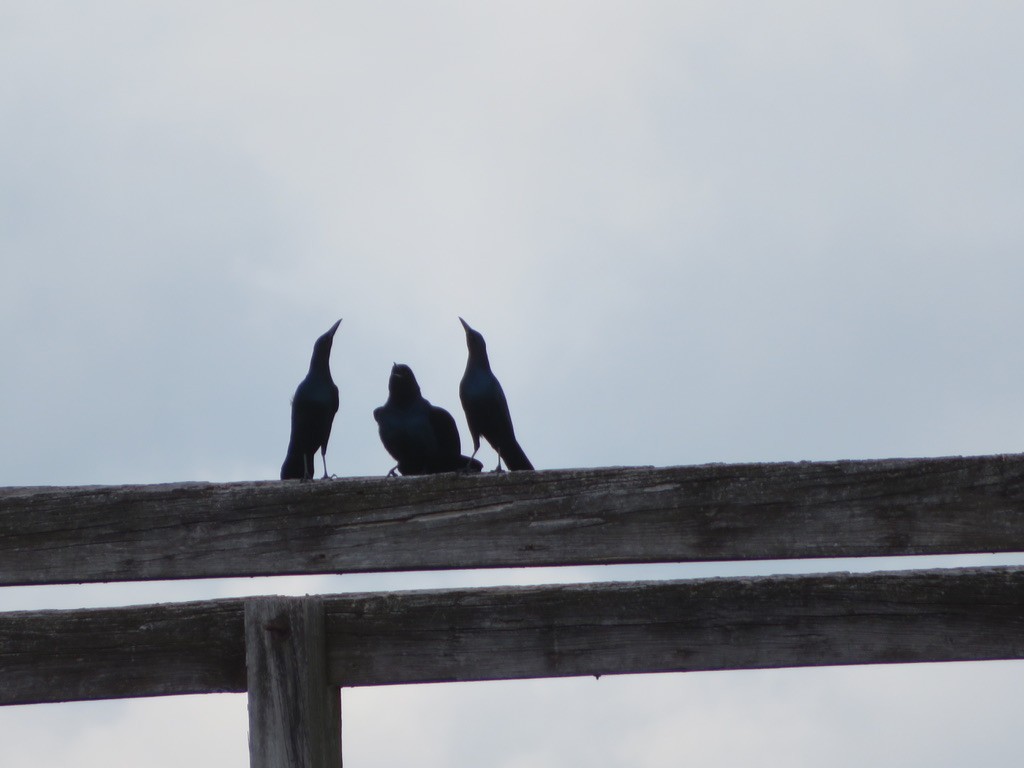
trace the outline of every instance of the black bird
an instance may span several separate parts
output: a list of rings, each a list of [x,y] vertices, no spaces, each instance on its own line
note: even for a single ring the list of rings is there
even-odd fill
[[[500,383],[491,370],[484,338],[479,332],[473,329],[460,317],[459,319],[465,330],[468,353],[467,365],[459,387],[460,396],[474,444],[474,457],[480,446],[480,436],[485,437],[499,456],[497,471],[501,471],[501,462],[503,458],[509,470],[533,470],[534,468],[516,439],[506,398]]]
[[[447,410],[433,405],[422,396],[420,388],[412,371],[407,365],[395,363],[392,368],[388,383],[389,395],[385,405],[374,409],[374,418],[378,425],[381,440],[388,453],[399,463],[389,474],[393,474],[396,468],[402,475],[419,475],[464,470],[479,472],[482,468],[481,462],[461,454],[461,441],[455,420]]]
[[[298,386],[292,399],[291,418],[291,433],[287,453],[281,469],[281,479],[312,479],[314,472],[314,460],[316,452],[320,450],[324,465],[324,478],[328,477],[325,454],[334,418],[339,406],[339,393],[331,375],[329,363],[334,335],[341,322],[340,318],[331,328],[317,339],[314,345],[308,373]]]

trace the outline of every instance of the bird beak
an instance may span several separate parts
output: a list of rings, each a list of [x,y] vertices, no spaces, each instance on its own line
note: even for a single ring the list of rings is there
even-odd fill
[[[468,332],[472,330],[470,326],[466,323],[467,322],[460,317],[459,316],[459,320],[466,332]]]
[[[332,336],[334,335],[343,320],[339,319],[336,323],[335,322],[327,332]]]

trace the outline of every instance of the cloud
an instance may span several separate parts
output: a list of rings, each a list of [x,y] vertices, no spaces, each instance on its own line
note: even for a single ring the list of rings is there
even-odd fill
[[[5,10],[0,42],[0,115],[6,134],[0,150],[0,323],[0,484],[256,479],[276,476],[287,438],[289,398],[305,372],[314,338],[343,316],[331,363],[343,400],[329,450],[332,472],[381,475],[390,466],[370,414],[384,399],[392,361],[412,364],[428,398],[461,416],[456,390],[466,356],[458,314],[483,331],[525,448],[538,467],[1016,452],[1021,432],[1021,206],[1020,10],[995,3],[869,3],[839,8],[795,2],[755,8],[739,3],[494,3],[485,10],[447,2],[357,6],[312,2],[289,5],[181,2],[160,9],[117,1],[90,9],[52,0]],[[940,667],[790,671],[346,691],[346,736],[355,764],[406,764],[406,743],[380,734],[411,733],[422,763],[454,765],[675,764],[680,753],[704,765],[776,755],[794,765],[820,763],[829,745],[844,744],[851,763],[1011,764],[1014,730],[1004,722],[1016,666],[954,665]],[[83,766],[119,761],[103,744],[159,738],[163,722],[197,716],[195,752],[245,764],[237,706],[188,700],[0,710],[0,728],[13,765],[64,765],[73,751]],[[446,574],[218,584],[4,591],[7,606],[98,604],[259,592],[601,577],[590,571]],[[153,760],[202,762],[169,746]]]

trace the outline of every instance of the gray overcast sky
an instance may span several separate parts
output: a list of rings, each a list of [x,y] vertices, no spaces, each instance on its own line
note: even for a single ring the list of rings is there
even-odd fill
[[[456,391],[466,355],[459,314],[484,333],[524,446],[538,468],[1019,452],[1024,434],[1024,302],[1024,99],[1024,6],[999,2],[738,3],[734,2],[258,3],[0,2],[0,360],[0,486],[275,478],[285,450],[290,395],[305,372],[313,339],[342,316],[332,361],[342,400],[328,457],[338,475],[382,475],[391,465],[372,422],[393,360],[412,365],[427,397],[456,414],[468,442]],[[1023,740],[1017,723],[1024,664],[977,664],[676,675],[345,691],[346,765],[476,767],[767,765],[1017,766]],[[246,765],[244,697],[157,700],[0,709],[4,766]],[[651,569],[418,575],[2,590],[0,609],[146,602],[222,595],[626,577]],[[723,565],[657,570],[679,576],[729,572]],[[743,566],[763,571],[828,567],[821,564]]]

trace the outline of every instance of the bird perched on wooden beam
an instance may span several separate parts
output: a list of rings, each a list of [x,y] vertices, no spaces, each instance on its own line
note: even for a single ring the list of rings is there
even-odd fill
[[[315,341],[307,375],[298,386],[293,397],[291,407],[291,433],[287,453],[281,469],[281,479],[312,479],[314,472],[314,460],[316,452],[320,451],[324,465],[324,478],[328,477],[325,454],[335,415],[339,407],[339,391],[332,378],[329,364],[334,335],[341,323],[340,319]]]
[[[403,475],[418,475],[457,471],[481,471],[482,463],[461,454],[461,441],[455,420],[447,410],[433,405],[422,396],[417,380],[409,366],[395,363],[392,368],[388,384],[389,394],[386,403],[374,410],[374,418],[378,425],[380,438],[386,450],[399,463],[389,474],[393,474],[396,469]]]
[[[496,471],[500,471],[502,458],[510,471],[535,469],[516,439],[506,398],[500,383],[491,370],[485,341],[481,333],[471,328],[460,316],[460,321],[465,331],[468,354],[467,365],[459,387],[460,396],[474,445],[473,458],[479,449],[481,435],[487,440],[498,454],[499,459]]]

